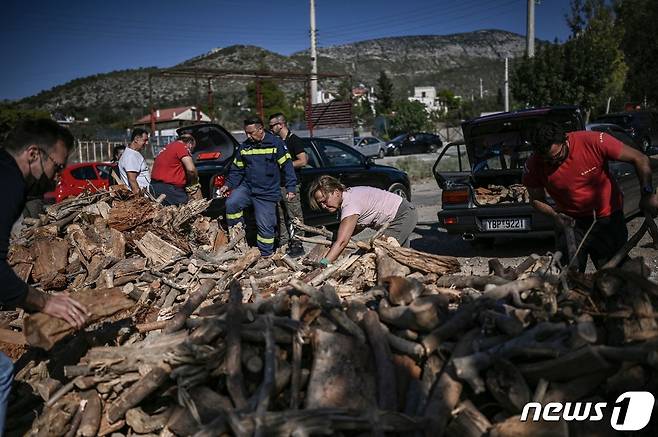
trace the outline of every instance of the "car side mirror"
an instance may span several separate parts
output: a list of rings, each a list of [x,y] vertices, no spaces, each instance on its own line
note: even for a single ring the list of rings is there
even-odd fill
[[[374,159],[371,157],[366,157],[364,161],[364,165],[367,167],[369,167],[375,165]]]

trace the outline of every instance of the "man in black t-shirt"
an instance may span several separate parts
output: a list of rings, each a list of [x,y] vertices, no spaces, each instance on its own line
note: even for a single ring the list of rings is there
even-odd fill
[[[299,176],[299,170],[305,166],[308,162],[308,158],[302,140],[296,135],[290,132],[285,117],[282,113],[274,113],[269,118],[269,127],[271,131],[285,141],[287,147],[292,159],[293,166],[297,174],[297,191],[300,195],[296,196],[292,200],[288,200],[284,195],[282,202],[285,206],[288,222],[284,218],[283,208],[279,207],[279,233],[280,245],[288,243],[288,253],[292,256],[300,256],[304,254],[304,250],[300,241],[295,239],[291,239],[289,230],[287,225],[291,219],[296,218],[303,222],[303,218],[301,204],[301,193],[300,188],[301,180]],[[303,235],[303,232],[298,232],[299,235]],[[285,190],[284,186],[281,190]]]

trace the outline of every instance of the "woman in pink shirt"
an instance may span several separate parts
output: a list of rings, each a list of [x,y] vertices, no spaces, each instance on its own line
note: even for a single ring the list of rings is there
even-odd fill
[[[311,208],[318,210],[322,208],[330,212],[335,212],[340,209],[341,217],[337,238],[326,257],[321,260],[322,264],[326,265],[337,259],[348,244],[355,230],[359,231],[366,227],[378,229],[388,222],[388,226],[383,234],[394,238],[404,247],[409,247],[409,238],[417,223],[417,212],[412,204],[398,195],[373,187],[361,186],[346,188],[338,179],[326,175],[314,180],[309,190]]]

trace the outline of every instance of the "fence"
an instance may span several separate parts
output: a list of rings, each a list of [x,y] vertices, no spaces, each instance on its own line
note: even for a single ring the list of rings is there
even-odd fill
[[[112,161],[114,148],[118,146],[127,146],[127,142],[123,141],[97,140],[86,141],[78,140],[70,157],[70,162],[84,162],[107,161]],[[151,137],[148,146],[141,151],[146,160],[153,160],[164,146],[168,143],[164,141],[160,141],[155,137]]]

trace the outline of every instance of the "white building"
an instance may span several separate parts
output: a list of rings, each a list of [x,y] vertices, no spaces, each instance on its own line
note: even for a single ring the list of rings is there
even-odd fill
[[[436,111],[447,112],[447,108],[441,100],[437,96],[436,88],[432,86],[423,86],[419,87],[414,87],[414,97],[408,97],[408,101],[417,101],[421,103],[425,106],[427,112],[432,112]]]

